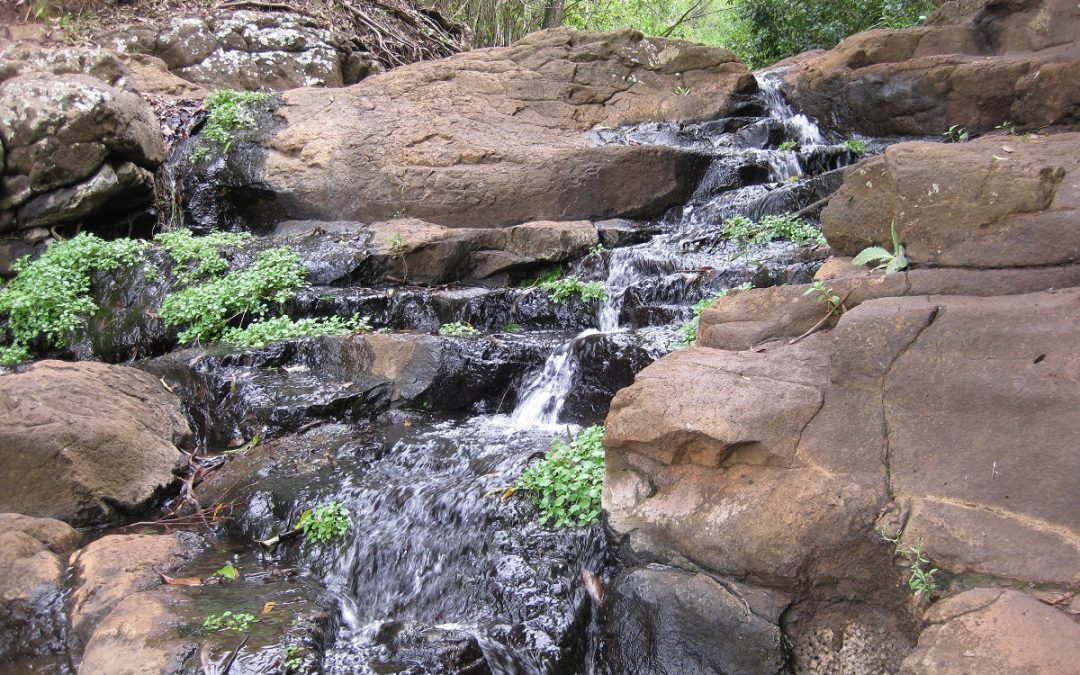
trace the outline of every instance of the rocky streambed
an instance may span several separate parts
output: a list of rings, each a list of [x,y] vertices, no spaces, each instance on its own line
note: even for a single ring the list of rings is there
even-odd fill
[[[972,117],[973,143],[943,143],[932,115],[912,116],[914,126],[866,126],[811,106],[822,62],[873,69],[917,40],[921,55],[948,48],[967,30],[985,60],[1073,68],[1077,56],[1047,31],[1044,44],[1014,37],[1045,15],[1080,24],[1066,3],[938,17],[926,28],[869,34],[755,77],[724,51],[636,35],[543,31],[512,46],[397,68],[346,87],[356,74],[256,99],[232,144],[219,147],[179,81],[213,88],[296,74],[252,56],[275,32],[247,41],[243,75],[100,52],[41,48],[0,85],[4,129],[7,256],[82,232],[151,236],[155,221],[200,234],[227,231],[205,271],[162,237],[85,282],[95,310],[58,342],[26,342],[48,359],[0,375],[4,595],[0,668],[10,672],[649,673],[912,672],[1069,672],[1077,644],[1074,432],[1077,200],[1074,133],[1014,136]],[[295,321],[357,321],[337,334],[229,346],[170,319],[169,300],[196,283],[221,283],[223,308],[247,287],[220,280],[256,267],[268,254],[302,276],[264,308]],[[606,422],[602,519],[583,528],[547,528],[516,480],[561,438]],[[890,274],[855,266],[845,257],[902,242],[908,270]],[[319,507],[348,510],[349,528],[324,542],[301,528]],[[106,91],[93,116],[43,94],[57,81],[77,92]],[[844,80],[846,101],[879,94],[864,72]],[[152,183],[101,182],[105,171],[158,172]],[[182,25],[195,35],[235,25],[221,17]],[[77,164],[48,149],[92,143]],[[143,134],[127,120],[158,117],[164,133]],[[1075,122],[1055,98],[1053,125]],[[871,67],[850,54],[872,41]],[[821,117],[815,122],[787,104],[789,97]],[[54,115],[47,131],[26,109]],[[228,30],[207,43],[228,51]],[[854,128],[908,137],[849,135]]]

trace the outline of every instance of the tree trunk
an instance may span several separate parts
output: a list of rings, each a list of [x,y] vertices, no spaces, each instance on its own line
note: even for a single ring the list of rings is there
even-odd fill
[[[552,28],[561,26],[564,12],[564,4],[565,0],[549,0],[550,4],[547,5],[545,9],[542,28]]]

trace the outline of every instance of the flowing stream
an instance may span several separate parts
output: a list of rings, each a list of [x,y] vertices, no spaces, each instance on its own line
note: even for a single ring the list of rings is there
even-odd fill
[[[582,569],[606,579],[603,528],[548,530],[539,525],[532,505],[507,491],[525,468],[545,453],[554,437],[603,420],[611,395],[645,365],[677,346],[680,325],[691,318],[694,303],[745,282],[763,285],[808,281],[816,267],[814,256],[786,241],[748,247],[722,238],[723,219],[797,211],[835,189],[835,169],[855,159],[843,147],[829,144],[815,125],[784,103],[774,76],[760,76],[762,115],[683,125],[655,124],[589,132],[595,143],[662,143],[710,155],[713,163],[691,199],[655,222],[628,227],[638,242],[584,258],[571,273],[605,284],[607,296],[602,302],[569,304],[547,327],[502,337],[497,327],[519,320],[531,303],[549,306],[538,289],[397,290],[392,298],[361,288],[315,289],[320,305],[341,313],[368,311],[376,325],[429,330],[434,321],[469,320],[514,353],[539,356],[531,373],[515,381],[498,405],[461,414],[395,411],[371,427],[341,424],[322,452],[329,460],[312,475],[285,479],[294,494],[289,506],[268,506],[266,512],[287,510],[333,498],[349,508],[353,532],[343,545],[296,563],[325,588],[330,618],[320,662],[328,673],[590,673],[596,648],[589,640],[595,609],[582,583]],[[240,657],[232,672],[258,672],[266,663],[256,653]],[[242,394],[263,376],[232,374],[231,386]],[[254,538],[268,533],[255,515],[237,526]],[[325,441],[311,435],[300,437],[307,451]],[[777,149],[787,139],[799,143],[795,151]]]

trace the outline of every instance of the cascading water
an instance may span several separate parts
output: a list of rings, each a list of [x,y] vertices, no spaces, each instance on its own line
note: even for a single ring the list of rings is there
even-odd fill
[[[712,156],[711,168],[689,201],[649,226],[636,244],[612,248],[582,261],[574,274],[604,283],[608,297],[597,305],[575,301],[554,310],[541,289],[420,289],[314,288],[293,307],[352,312],[371,307],[374,324],[430,331],[441,323],[469,322],[490,334],[490,344],[518,344],[536,368],[528,375],[513,374],[496,404],[457,414],[396,410],[375,423],[369,452],[350,445],[326,449],[314,473],[290,479],[294,496],[284,503],[269,486],[260,495],[273,522],[295,521],[305,506],[336,499],[349,510],[353,533],[341,547],[310,551],[297,564],[326,587],[334,618],[320,663],[326,673],[464,673],[531,674],[591,672],[596,646],[587,640],[595,609],[581,581],[583,569],[604,578],[604,541],[601,528],[549,530],[539,525],[531,503],[511,496],[514,482],[531,462],[544,454],[565,423],[590,424],[602,421],[613,394],[648,362],[676,346],[679,325],[691,318],[693,303],[747,281],[761,284],[807,281],[815,266],[804,250],[786,241],[746,246],[723,239],[723,221],[732,216],[794,211],[820,198],[823,187],[804,175],[796,154],[775,147],[788,138],[813,147],[825,143],[820,131],[784,103],[776,80],[767,74],[760,79],[766,117],[739,117],[695,125],[648,125],[590,132],[596,143],[664,143]],[[468,377],[490,377],[490,350],[478,345],[462,363]],[[325,407],[332,408],[342,395],[312,372],[310,380],[327,390]],[[264,379],[237,377],[217,389],[241,390]],[[350,439],[361,435],[361,425],[345,420],[339,432]],[[241,657],[232,672],[264,672]],[[532,323],[520,332],[500,333],[500,327]],[[269,416],[282,415],[271,404],[259,399]]]
[[[797,112],[784,98],[781,88],[782,83],[781,76],[775,72],[766,72],[755,75],[765,105],[769,115],[773,119],[781,123],[787,131],[789,139],[797,141],[801,145],[809,146],[826,144],[824,138],[818,126],[805,115]]]
[[[539,374],[533,378],[523,390],[520,400],[511,417],[513,423],[520,427],[547,427],[557,424],[566,400],[566,396],[578,372],[578,363],[574,357],[574,347],[582,339],[600,331],[589,329],[581,333],[555,350],[548,358]]]

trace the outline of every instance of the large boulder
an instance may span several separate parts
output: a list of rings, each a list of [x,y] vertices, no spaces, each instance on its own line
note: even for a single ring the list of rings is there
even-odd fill
[[[1033,583],[1075,585],[1080,564],[1080,525],[1073,498],[1078,489],[1073,438],[1080,432],[1075,412],[1076,371],[1074,355],[1080,351],[1080,288],[1001,296],[918,296],[869,298],[843,315],[834,329],[797,342],[767,341],[746,352],[701,348],[679,351],[646,368],[613,402],[605,436],[608,463],[602,502],[631,556],[677,563],[787,592],[795,606],[861,605],[889,615],[902,626],[911,607],[898,596],[889,560],[893,546],[885,547],[874,526],[897,538],[902,551],[915,547],[945,573],[1008,578]],[[805,630],[815,620],[784,626],[794,643],[807,644]],[[890,670],[904,654],[892,644]],[[744,322],[758,313],[743,303]],[[719,315],[738,324],[738,314]],[[724,327],[715,314],[713,331]],[[813,657],[804,649],[800,664]]]
[[[52,519],[34,518],[12,513],[2,513],[0,517],[0,637],[0,665],[14,658],[39,656],[60,653],[64,650],[63,631],[64,626],[63,595],[67,554],[78,545],[82,535],[66,524]]]
[[[0,496],[0,509],[59,519],[78,524],[99,523],[144,508],[174,479],[173,472],[182,457],[179,447],[191,446],[192,435],[177,398],[154,377],[131,368],[93,363],[68,363],[42,360],[21,373],[0,375],[0,479],[7,487]]]
[[[892,146],[881,156],[871,158],[850,169],[846,181],[821,214],[822,229],[834,251],[851,256],[870,245],[891,246],[890,225],[894,225],[911,262],[939,266],[982,268],[1039,267],[1080,262],[1080,228],[1075,215],[1080,208],[1080,190],[1074,188],[1080,174],[1080,133],[1068,133],[1030,139],[994,137],[963,144],[905,143]]]
[[[657,215],[689,195],[709,162],[701,155],[668,147],[633,145],[595,146],[584,132],[593,127],[656,120],[676,121],[715,118],[738,107],[757,88],[754,78],[728,51],[640,35],[634,31],[600,34],[557,29],[534,34],[506,48],[478,50],[439,61],[410,65],[340,90],[302,89],[285,92],[278,114],[284,124],[265,140],[264,167],[251,184],[287,218],[375,222],[402,215],[450,226],[505,226],[533,220],[566,220]],[[673,90],[686,86],[692,93],[678,97]]]
[[[96,39],[120,52],[134,52],[159,57],[174,75],[210,89],[279,90],[316,86],[339,87],[357,82],[368,75],[383,70],[379,63],[345,36],[328,29],[312,18],[290,12],[218,11],[205,15],[176,17],[164,21],[159,25],[140,25],[103,33]]]
[[[0,55],[0,140],[4,147],[2,179],[0,186],[0,230],[28,231],[105,216],[128,213],[151,202],[154,192],[153,170],[164,160],[164,144],[155,114],[148,103],[130,90],[127,70],[115,56],[99,50],[8,51]]]
[[[827,52],[810,52],[782,66],[788,98],[802,111],[839,128],[873,134],[939,135],[952,125],[960,125],[972,131],[986,131],[1007,120],[1027,128],[1076,123],[1080,94],[1074,84],[1080,72],[1080,51],[1074,38],[1080,25],[1080,8],[1069,0],[1043,0],[1021,3],[988,2],[964,3],[960,11],[939,12],[934,25],[897,31],[881,30],[856,34]]]

